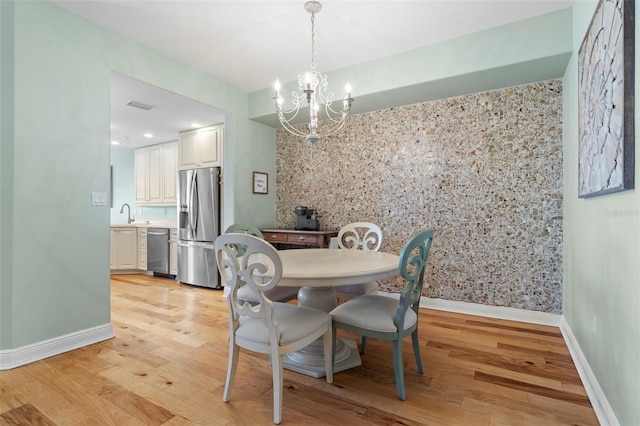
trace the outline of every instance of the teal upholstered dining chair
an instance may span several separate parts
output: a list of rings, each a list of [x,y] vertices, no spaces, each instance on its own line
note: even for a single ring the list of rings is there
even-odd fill
[[[346,225],[340,229],[337,238],[337,244],[340,249],[346,249],[372,251],[379,251],[383,240],[383,235],[379,226],[373,223],[367,222],[355,222]],[[338,286],[336,288],[337,301],[341,303],[351,298],[365,294],[371,294],[377,292],[379,286],[376,281],[366,283]]]
[[[283,384],[283,355],[300,349],[323,337],[326,379],[329,384],[333,381],[332,366],[332,336],[331,315],[322,311],[291,304],[274,302],[268,298],[267,291],[276,287],[282,276],[282,263],[277,250],[267,242],[257,237],[249,235],[229,233],[221,235],[215,240],[215,249],[216,261],[223,281],[230,290],[227,300],[229,316],[229,353],[227,373],[223,396],[224,403],[229,401],[236,374],[240,348],[260,353],[269,354],[272,366],[273,382],[273,407],[274,423],[281,423]],[[239,289],[249,287],[258,297],[259,303],[255,305],[238,298]],[[237,245],[243,247],[243,254],[238,256],[236,250]]]
[[[401,401],[406,399],[403,370],[402,349],[403,338],[411,335],[418,372],[422,375],[423,369],[419,347],[418,324],[419,304],[423,287],[424,273],[433,239],[434,230],[426,230],[416,234],[407,242],[400,255],[399,270],[406,283],[398,299],[380,295],[369,294],[356,297],[338,306],[330,312],[333,319],[334,353],[337,329],[343,329],[362,336],[361,353],[365,353],[366,337],[388,340],[392,341],[393,362],[398,396]]]
[[[279,302],[287,302],[296,299],[299,287],[286,287],[280,286],[268,290],[266,294],[269,298],[271,300]],[[229,226],[225,232],[227,234],[232,233],[252,235],[261,239],[264,239],[261,231],[255,226],[243,224],[234,224]],[[253,292],[249,287],[245,286],[239,290],[238,299],[245,300],[253,304],[259,303],[258,295]],[[236,247],[236,254],[240,256],[242,253],[243,247]]]

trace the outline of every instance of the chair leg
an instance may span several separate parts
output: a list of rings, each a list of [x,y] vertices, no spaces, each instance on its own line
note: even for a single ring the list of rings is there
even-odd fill
[[[337,341],[337,330],[335,326],[333,326],[333,321],[332,323],[332,351],[331,355],[332,367],[332,373],[335,369],[335,356]]]
[[[360,354],[364,354],[366,349],[366,347],[367,337],[363,335],[361,337]]]
[[[423,375],[423,367],[421,359],[420,351],[420,347],[417,328],[411,333],[414,354],[419,373]]]
[[[398,398],[403,401],[406,399],[403,370],[402,349],[402,339],[392,341],[393,359],[395,376],[398,394]]]
[[[334,354],[335,351],[334,346],[334,339],[333,330],[331,326],[329,326],[327,331],[323,337],[324,351],[325,363],[326,377],[327,383],[333,383],[333,376]]]
[[[233,341],[229,341],[229,352],[227,373],[224,391],[223,394],[223,402],[228,402],[230,397],[231,391],[234,383],[237,367],[239,355],[239,348]]]
[[[274,424],[281,424],[282,408],[283,382],[283,361],[282,357],[276,353],[272,353],[273,390],[274,408]]]

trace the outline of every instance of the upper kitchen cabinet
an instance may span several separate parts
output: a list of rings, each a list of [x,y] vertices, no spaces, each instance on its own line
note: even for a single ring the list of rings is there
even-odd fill
[[[170,142],[163,144],[155,145],[142,148],[135,150],[134,160],[135,166],[135,192],[137,205],[166,206],[175,206],[177,201],[176,193],[177,160],[178,142]]]
[[[221,146],[223,125],[217,125],[181,132],[179,138],[179,159],[178,161],[180,170],[221,166]]]

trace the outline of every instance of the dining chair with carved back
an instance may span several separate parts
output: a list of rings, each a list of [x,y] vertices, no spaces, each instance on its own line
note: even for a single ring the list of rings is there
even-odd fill
[[[299,287],[274,287],[266,293],[267,296],[270,300],[280,302],[287,302],[296,299]],[[256,227],[252,225],[242,224],[233,224],[226,229],[225,233],[234,233],[252,235],[264,240],[262,232]],[[258,295],[253,292],[249,287],[245,286],[239,290],[238,299],[245,300],[253,304],[259,303]],[[242,248],[236,246],[236,251],[238,255],[241,255]]]
[[[337,238],[338,248],[343,249],[374,251],[379,251],[383,240],[383,235],[379,226],[373,223],[365,222],[355,222],[346,225],[340,229]],[[375,281],[365,283],[341,286],[336,287],[336,295],[339,304],[351,298],[365,294],[372,294],[378,292],[379,284]]]
[[[307,346],[319,338],[323,337],[326,377],[327,383],[333,383],[332,364],[332,319],[328,313],[319,310],[286,303],[275,302],[269,299],[266,293],[277,285],[282,276],[282,263],[277,250],[267,242],[252,235],[230,233],[221,235],[215,241],[215,252],[217,265],[224,282],[230,289],[227,301],[229,316],[229,353],[227,373],[223,395],[223,402],[229,402],[237,370],[240,348],[269,355],[272,367],[273,391],[273,420],[275,424],[280,424],[282,416],[283,374],[283,356]],[[240,288],[249,286],[258,297],[259,303],[254,305],[237,297]],[[236,250],[238,246],[242,247],[242,255],[238,256]]]
[[[404,380],[402,353],[402,343],[404,337],[411,335],[414,353],[419,374],[423,374],[423,368],[420,354],[418,330],[418,322],[419,306],[424,280],[424,274],[434,235],[434,230],[424,230],[411,237],[405,245],[400,255],[399,268],[400,273],[406,282],[398,298],[375,294],[367,294],[353,298],[338,306],[330,312],[333,318],[333,333],[335,343],[337,329],[342,329],[362,336],[361,351],[364,355],[367,337],[392,341],[393,363],[398,396],[401,401],[406,399]]]

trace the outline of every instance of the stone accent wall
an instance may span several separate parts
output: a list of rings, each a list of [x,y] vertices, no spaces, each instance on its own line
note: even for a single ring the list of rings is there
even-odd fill
[[[562,88],[560,79],[350,116],[345,128],[339,134],[322,139],[313,147],[282,130],[278,130],[276,167],[277,227],[294,228],[294,206],[301,205],[318,209],[322,229],[338,229],[348,222],[367,221],[377,223],[385,233],[381,251],[399,253],[406,241],[420,229],[433,228],[435,236],[425,276],[425,297],[526,309],[560,314],[562,305]],[[396,292],[404,285],[400,279],[381,282],[381,289]]]

